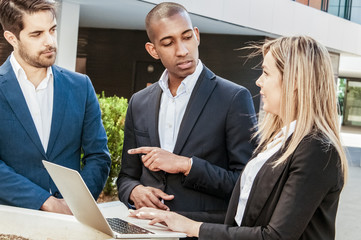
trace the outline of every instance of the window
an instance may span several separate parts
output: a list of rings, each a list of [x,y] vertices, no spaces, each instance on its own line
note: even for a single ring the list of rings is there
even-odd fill
[[[356,23],[361,24],[361,0],[352,0],[351,14],[350,19],[351,21]]]
[[[361,126],[361,81],[352,79],[352,80],[347,81],[346,94],[346,99],[344,115],[344,124],[346,125]]]
[[[351,8],[351,6],[352,0],[329,0],[328,8],[327,12],[333,15],[337,16],[350,20]]]

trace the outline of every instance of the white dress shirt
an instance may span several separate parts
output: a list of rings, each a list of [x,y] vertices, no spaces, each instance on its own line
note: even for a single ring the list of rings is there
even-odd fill
[[[203,69],[203,65],[199,59],[198,63],[194,73],[188,76],[182,81],[177,90],[176,96],[172,95],[169,89],[168,80],[168,72],[166,69],[163,73],[159,81],[159,84],[163,91],[161,99],[159,114],[158,130],[159,134],[161,148],[166,150],[170,152],[173,152],[176,142],[178,135],[179,129],[188,103],[192,92],[197,81]]]
[[[267,145],[266,150],[260,153],[253,159],[247,164],[241,176],[240,192],[240,196],[238,204],[237,211],[235,218],[236,223],[240,226],[242,221],[244,212],[254,180],[258,173],[261,168],[268,159],[278,151],[279,151],[284,141],[286,141],[289,136],[294,132],[296,124],[296,120],[291,122],[289,130],[286,137],[286,126],[282,128],[280,132],[275,136],[272,142]]]
[[[46,153],[50,134],[52,117],[53,105],[53,93],[54,89],[53,84],[53,76],[51,67],[47,67],[47,74],[45,78],[41,81],[37,88],[29,81],[24,70],[17,61],[12,53],[10,58],[10,62],[20,86],[28,107],[37,131],[43,147]]]

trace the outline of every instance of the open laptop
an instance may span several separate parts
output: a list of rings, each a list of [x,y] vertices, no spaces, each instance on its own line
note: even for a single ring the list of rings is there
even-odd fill
[[[184,233],[172,232],[165,227],[159,226],[159,232],[154,226],[143,226],[141,227],[119,218],[112,218],[106,219],[103,215],[79,173],[75,170],[68,168],[43,160],[44,165],[69,207],[76,219],[80,222],[115,238],[182,238],[187,236]],[[152,227],[151,230],[148,229]]]

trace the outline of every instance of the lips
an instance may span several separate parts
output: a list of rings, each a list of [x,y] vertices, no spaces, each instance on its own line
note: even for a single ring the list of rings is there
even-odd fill
[[[44,51],[42,52],[42,56],[46,57],[47,58],[53,58],[55,56],[56,52],[56,50],[52,50],[48,51]]]
[[[184,61],[177,63],[177,66],[182,69],[184,69],[182,70],[190,68],[192,67],[192,63],[193,61],[191,60],[187,60],[189,61]]]
[[[56,52],[56,47],[49,47],[47,48],[40,53],[42,54],[52,54]]]
[[[48,51],[43,51],[42,54],[50,54],[55,52],[55,50],[52,50]]]

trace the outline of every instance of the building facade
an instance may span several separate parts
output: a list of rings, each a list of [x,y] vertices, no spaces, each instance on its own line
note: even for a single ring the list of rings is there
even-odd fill
[[[259,109],[260,101],[255,81],[262,71],[257,67],[262,59],[258,58],[246,61],[248,52],[237,50],[249,42],[287,35],[309,35],[322,43],[328,48],[332,58],[336,78],[346,79],[347,85],[344,101],[345,106],[344,123],[350,125],[361,125],[361,105],[358,101],[358,85],[361,80],[361,27],[360,0],[199,0],[195,1],[187,0],[176,0],[190,11],[194,26],[198,27],[201,33],[200,58],[210,69],[220,76],[247,87],[254,97],[255,107]],[[116,95],[128,98],[135,92],[158,80],[160,75],[164,69],[161,63],[151,58],[145,50],[144,45],[148,40],[145,31],[144,20],[147,13],[161,0],[58,0],[59,4],[58,19],[58,40],[59,44],[57,64],[66,68],[88,74],[92,80],[97,93],[104,91],[107,96]],[[11,51],[10,47],[0,34],[0,64],[4,61]],[[347,94],[350,89],[357,94]]]

